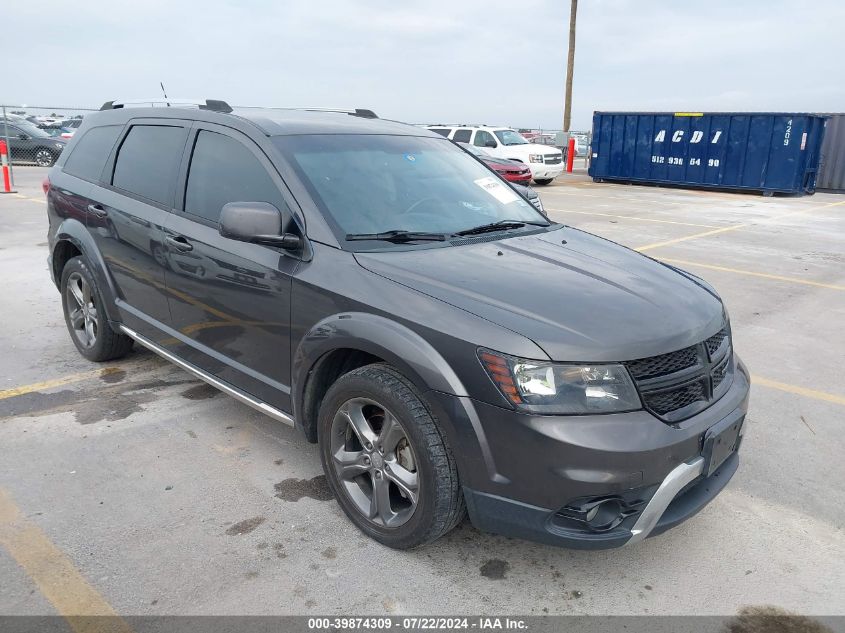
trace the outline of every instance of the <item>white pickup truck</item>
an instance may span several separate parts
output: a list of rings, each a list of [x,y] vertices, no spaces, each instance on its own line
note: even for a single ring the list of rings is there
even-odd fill
[[[524,163],[530,168],[533,180],[540,185],[546,185],[564,171],[562,151],[554,147],[529,142],[520,134],[511,128],[486,126],[429,125],[428,129],[438,133],[456,142],[470,143],[483,148],[491,155]]]

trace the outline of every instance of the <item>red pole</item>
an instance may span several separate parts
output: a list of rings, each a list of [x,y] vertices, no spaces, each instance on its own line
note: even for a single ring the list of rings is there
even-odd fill
[[[1,193],[12,193],[10,175],[9,169],[8,152],[7,146],[5,140],[0,140],[0,164],[2,164],[3,184],[3,190]]]
[[[573,167],[575,151],[575,138],[570,136],[568,143],[567,161],[566,170],[569,174],[573,171]]]

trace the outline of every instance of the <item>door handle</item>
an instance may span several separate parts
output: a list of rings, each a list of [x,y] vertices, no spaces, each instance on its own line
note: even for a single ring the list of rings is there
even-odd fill
[[[185,252],[193,250],[193,245],[183,236],[175,236],[167,235],[165,238],[167,243],[171,246],[177,250]]]
[[[97,204],[89,204],[87,207],[88,212],[97,217],[102,218],[107,217],[108,213],[101,205]]]

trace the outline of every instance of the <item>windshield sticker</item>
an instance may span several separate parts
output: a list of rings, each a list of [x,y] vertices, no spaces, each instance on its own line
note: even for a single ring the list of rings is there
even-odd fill
[[[491,176],[475,180],[474,183],[480,187],[503,204],[507,204],[519,200],[518,196],[509,188],[507,187],[496,178]]]

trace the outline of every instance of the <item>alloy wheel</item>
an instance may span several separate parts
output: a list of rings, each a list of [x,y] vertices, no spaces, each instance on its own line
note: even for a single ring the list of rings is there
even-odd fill
[[[417,460],[406,432],[397,418],[379,403],[366,398],[353,398],[343,403],[336,412],[331,425],[331,460],[342,489],[351,500],[358,511],[372,523],[381,527],[394,528],[401,526],[411,518],[418,505],[420,480],[417,468]]]
[[[96,344],[99,326],[97,309],[95,304],[91,286],[80,273],[74,272],[68,278],[66,288],[66,307],[68,319],[74,334],[81,345],[86,348],[91,348]]]
[[[42,149],[36,152],[35,157],[35,162],[38,166],[45,167],[50,167],[53,163],[53,157],[52,153],[47,150]]]

